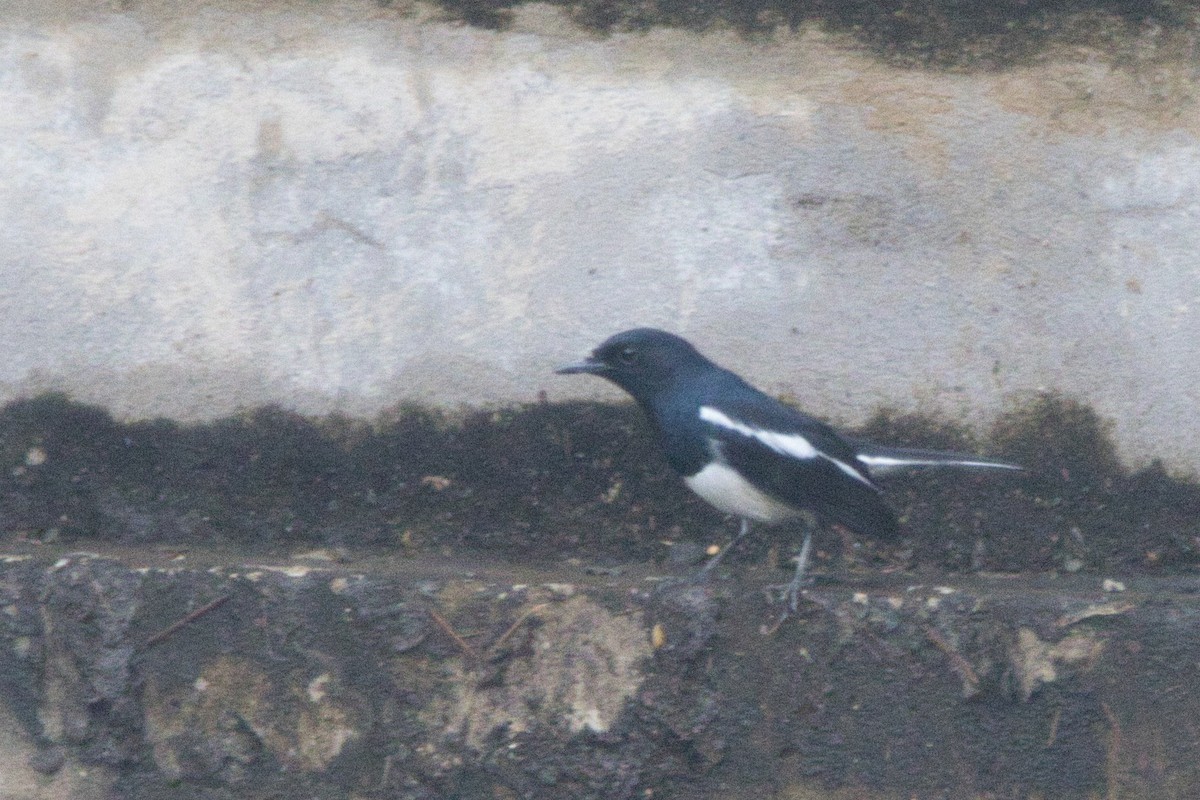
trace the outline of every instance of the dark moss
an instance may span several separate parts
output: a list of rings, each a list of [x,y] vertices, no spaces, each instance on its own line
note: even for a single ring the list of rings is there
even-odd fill
[[[485,558],[549,561],[569,557],[610,565],[664,558],[668,541],[721,542],[732,532],[732,524],[687,492],[667,468],[637,408],[584,403],[536,404],[495,411],[475,411],[453,418],[429,409],[405,408],[372,425],[340,418],[309,419],[271,407],[200,426],[158,421],[119,424],[103,411],[52,395],[10,404],[0,412],[0,534],[9,537],[146,545],[226,544],[251,552],[322,546],[431,552],[476,553]],[[1038,399],[999,420],[987,448],[980,448],[967,431],[918,417],[881,413],[860,432],[877,441],[970,451],[982,450],[1028,466],[1026,474],[931,472],[885,481],[890,500],[901,516],[908,544],[884,548],[870,541],[842,540],[868,562],[944,571],[1003,570],[1190,571],[1200,558],[1200,487],[1171,477],[1159,464],[1131,473],[1122,469],[1104,425],[1088,407],[1052,395]],[[760,530],[732,556],[732,563],[763,559],[772,546],[794,546],[797,527]],[[837,560],[836,536],[821,535],[817,561]]]
[[[1168,44],[1172,32],[1183,32],[1190,41],[1196,30],[1196,4],[1182,0],[998,0],[994,2],[968,2],[961,0],[633,0],[549,0],[566,11],[581,27],[595,32],[642,31],[663,27],[699,31],[727,27],[752,38],[766,36],[780,28],[794,30],[814,24],[836,34],[842,34],[892,64],[980,69],[1001,69],[1030,61],[1051,44],[1094,44],[1113,54],[1138,52]],[[445,0],[439,5],[445,17],[488,29],[503,29],[511,23],[517,0]]]
[[[513,410],[475,412],[452,421],[440,412],[408,408],[373,426],[340,419],[312,420],[271,407],[204,425],[181,425],[164,421],[118,424],[106,412],[53,395],[10,404],[0,412],[0,452],[8,469],[0,478],[0,529],[10,535],[137,543],[229,543],[252,548],[310,544],[403,546],[418,549],[464,546],[502,554],[594,554],[618,549],[627,557],[643,559],[660,547],[656,540],[698,510],[663,467],[636,411],[627,407],[537,405]],[[721,521],[709,517],[709,527],[717,529]]]

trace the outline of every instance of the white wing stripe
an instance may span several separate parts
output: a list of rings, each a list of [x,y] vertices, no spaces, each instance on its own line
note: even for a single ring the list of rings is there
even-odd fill
[[[759,429],[734,420],[719,410],[710,406],[702,406],[699,411],[699,417],[705,421],[757,440],[771,449],[784,455],[803,460],[821,457],[833,463],[846,474],[874,488],[871,481],[851,466],[818,450],[806,438],[799,434],[787,434]]]
[[[758,440],[773,450],[800,459],[809,459],[819,456],[818,451],[800,434],[785,434],[757,429],[732,419],[722,412],[709,406],[701,406],[699,416],[703,420]]]

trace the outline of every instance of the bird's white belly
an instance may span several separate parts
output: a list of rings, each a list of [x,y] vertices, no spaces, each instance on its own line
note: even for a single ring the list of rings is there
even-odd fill
[[[755,487],[729,466],[714,461],[694,475],[684,478],[685,484],[695,493],[722,512],[759,522],[774,523],[796,516],[801,512],[772,498]]]

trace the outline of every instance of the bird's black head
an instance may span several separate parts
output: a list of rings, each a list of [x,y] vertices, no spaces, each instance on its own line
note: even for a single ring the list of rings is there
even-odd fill
[[[559,374],[587,373],[606,378],[619,386],[640,401],[646,401],[659,391],[673,386],[682,376],[711,364],[689,343],[680,337],[661,330],[649,328],[637,328],[614,335],[597,347],[587,359],[560,367],[555,371]]]

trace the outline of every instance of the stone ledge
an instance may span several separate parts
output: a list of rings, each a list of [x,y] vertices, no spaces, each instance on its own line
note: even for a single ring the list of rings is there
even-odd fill
[[[6,798],[274,797],[302,791],[305,797],[871,797],[1194,797],[1200,790],[1196,683],[1200,654],[1200,582],[1189,578],[1104,581],[1096,576],[947,578],[944,586],[896,574],[813,588],[803,612],[780,625],[760,590],[769,578],[748,567],[709,586],[660,580],[638,567],[614,574],[467,566],[453,560],[389,560],[360,564],[213,564],[197,552],[183,559],[38,553],[0,558],[0,663],[6,684],[0,764],[17,764],[0,785]]]

